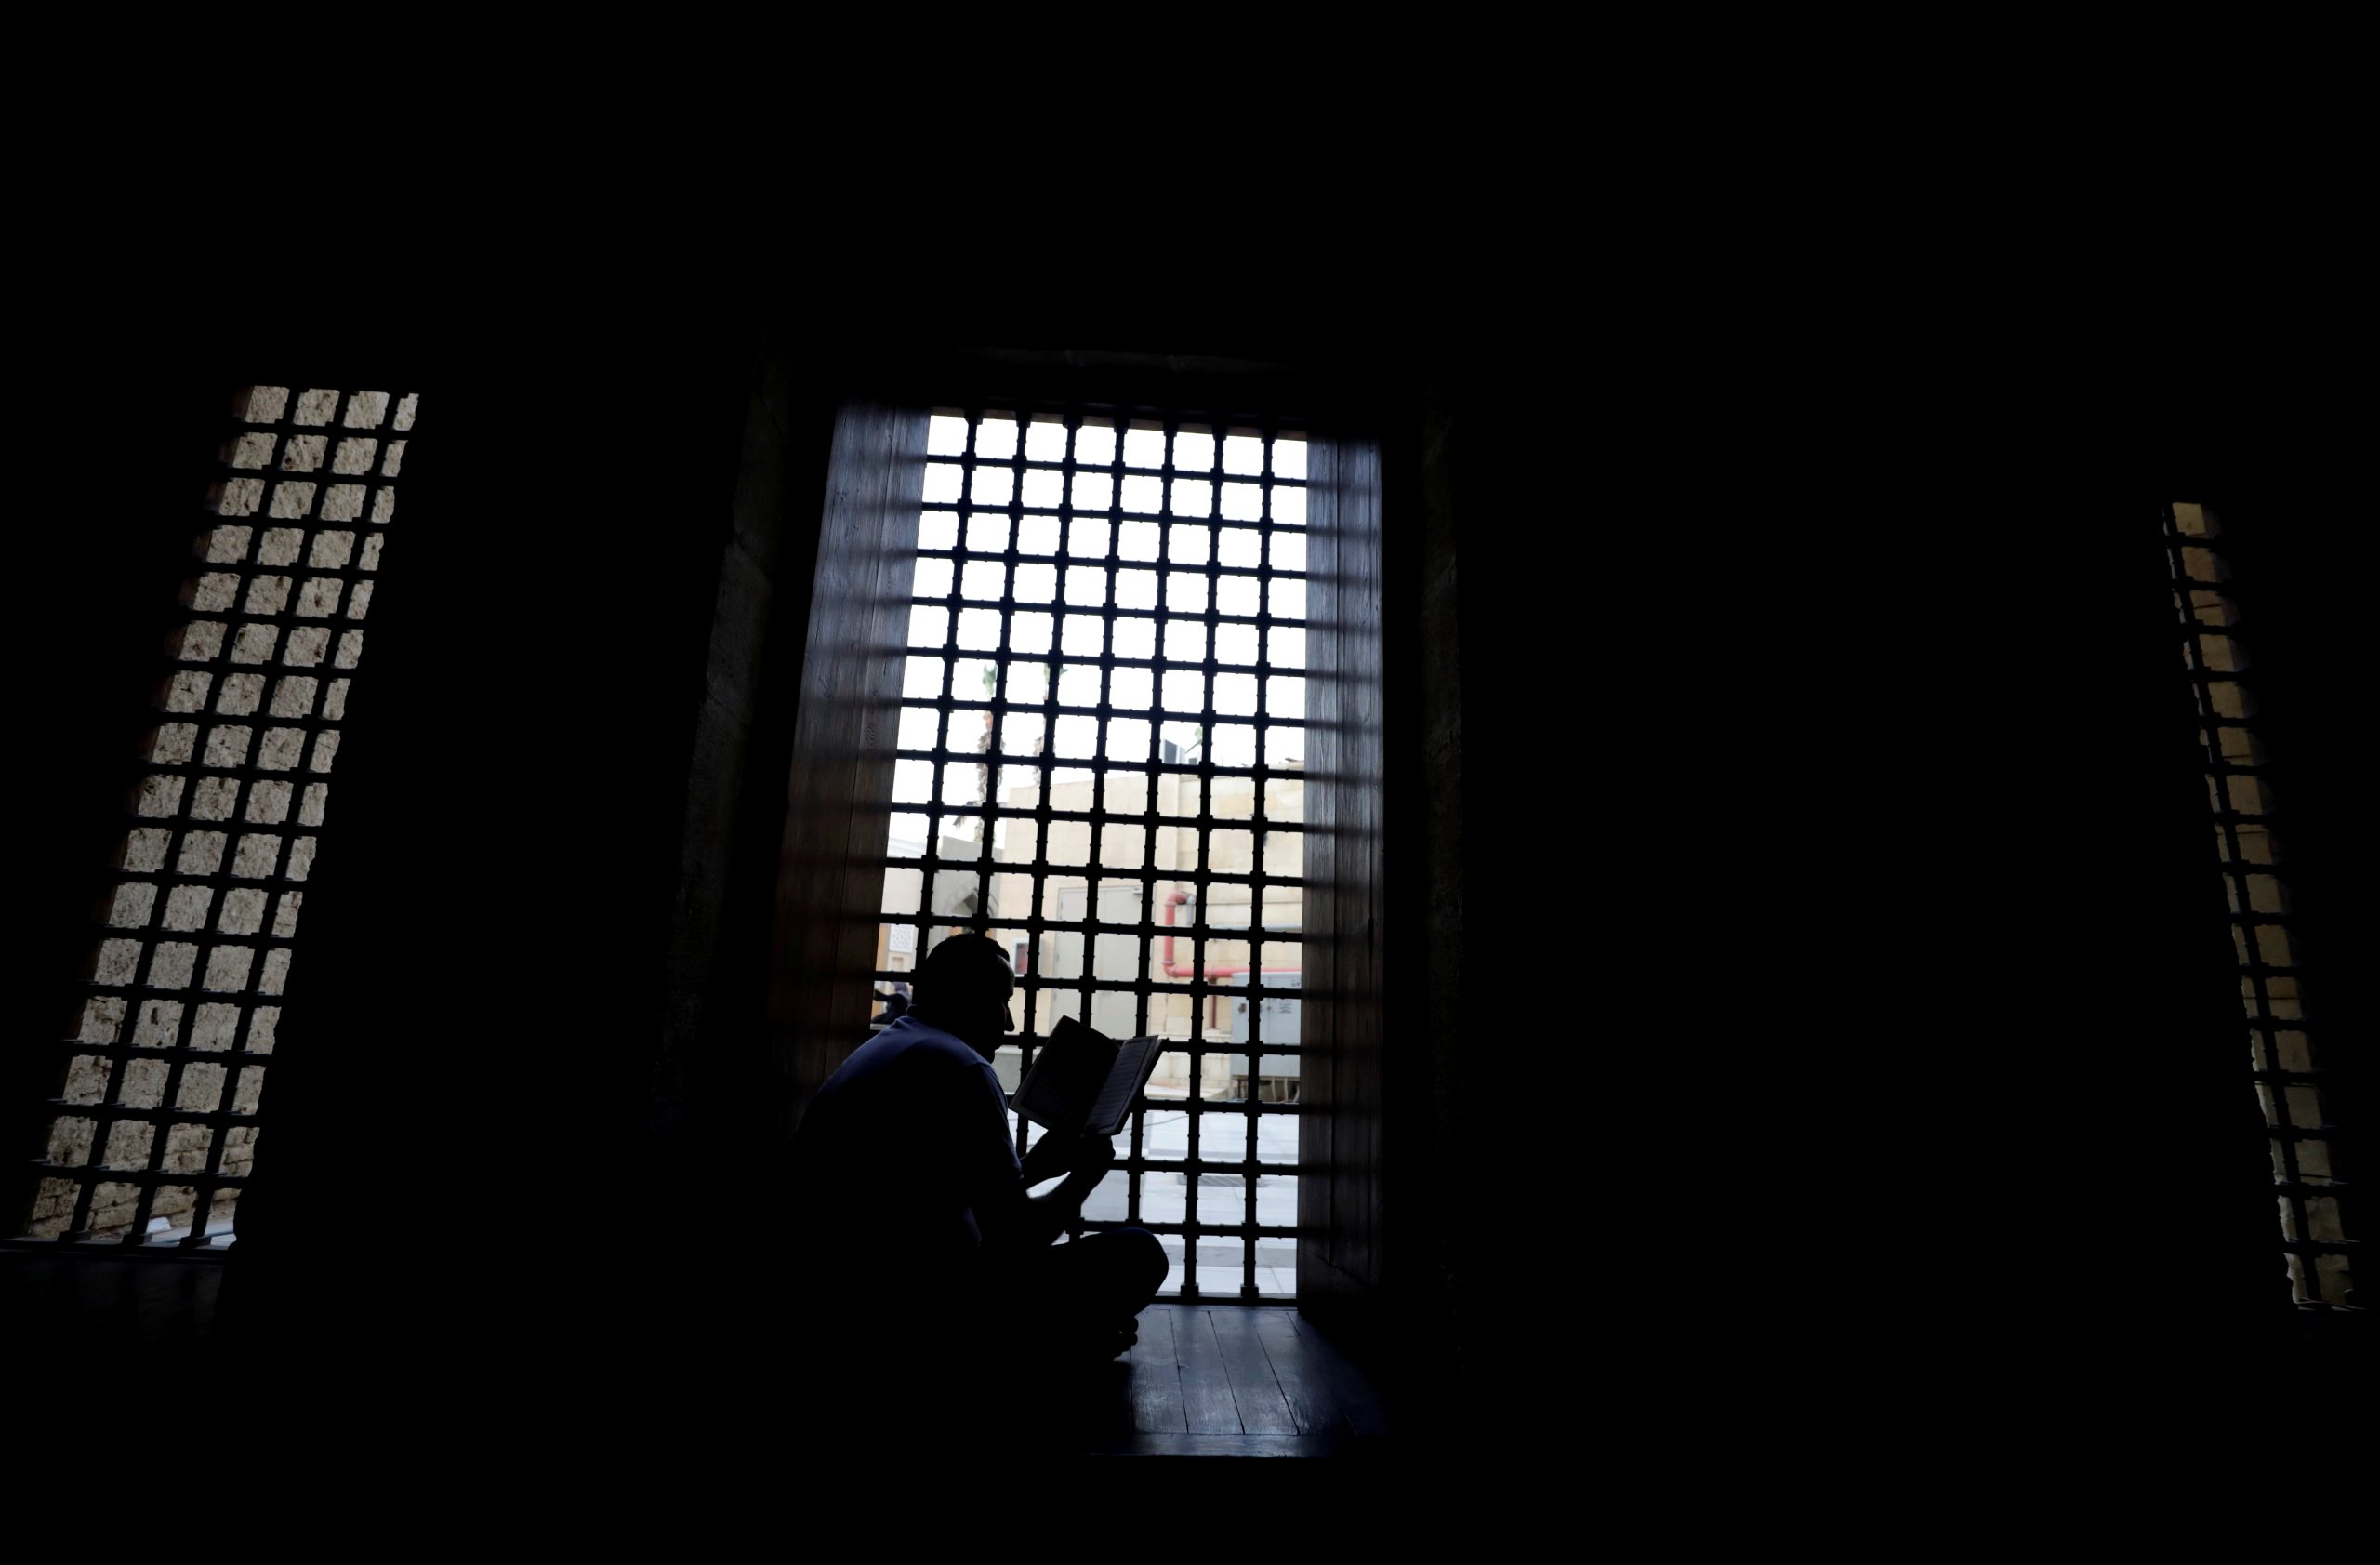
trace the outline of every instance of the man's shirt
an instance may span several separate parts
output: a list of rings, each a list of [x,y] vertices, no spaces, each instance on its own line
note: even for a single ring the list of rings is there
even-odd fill
[[[889,1025],[853,1054],[811,1101],[797,1134],[792,1154],[798,1207],[809,1239],[832,1245],[853,1264],[875,1266],[890,1280],[954,1280],[966,1270],[983,1241],[982,1214],[1008,1212],[1021,1196],[1021,1166],[1013,1146],[1005,1096],[992,1066],[965,1042],[910,1014]]]

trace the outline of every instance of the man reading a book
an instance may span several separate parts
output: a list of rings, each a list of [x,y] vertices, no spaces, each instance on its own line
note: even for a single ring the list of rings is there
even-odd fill
[[[852,1324],[876,1330],[932,1332],[957,1318],[973,1329],[992,1328],[1009,1349],[1092,1363],[1117,1356],[1135,1341],[1135,1320],[1163,1284],[1168,1264],[1156,1236],[1136,1227],[1110,1230],[1055,1244],[1115,1158],[1106,1134],[1044,1134],[1020,1162],[992,1056],[1010,1033],[1014,975],[1002,947],[982,935],[959,934],[933,948],[917,973],[911,1008],[861,1046],[821,1089],[804,1114],[793,1147],[796,1201],[806,1241],[832,1258]],[[1057,1188],[1036,1197],[1030,1187],[1064,1175]]]

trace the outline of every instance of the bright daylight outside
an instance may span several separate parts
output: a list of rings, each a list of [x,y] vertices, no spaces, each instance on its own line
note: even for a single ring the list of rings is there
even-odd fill
[[[1117,1141],[1117,1164],[1082,1209],[1087,1227],[1132,1222],[1159,1235],[1172,1265],[1167,1290],[1206,1296],[1292,1296],[1297,1184],[1305,675],[1305,442],[1298,435],[1189,421],[1016,417],[998,412],[932,418],[875,981],[879,1022],[906,1009],[906,975],[947,932],[978,928],[1008,948],[1019,977],[1013,1011],[1022,1037],[994,1062],[1012,1091],[1037,1039],[1069,1015],[1115,1039],[1154,1035],[1169,1041],[1144,1104]]]

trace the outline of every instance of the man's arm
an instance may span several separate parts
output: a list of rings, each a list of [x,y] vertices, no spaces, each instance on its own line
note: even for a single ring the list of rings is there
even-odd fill
[[[1067,1139],[1047,1134],[1030,1149],[1019,1187],[1025,1189],[1064,1172],[1064,1181],[1055,1189],[1039,1196],[1026,1196],[1024,1205],[1030,1215],[1016,1236],[1017,1242],[1033,1247],[1048,1246],[1077,1216],[1082,1202],[1115,1163],[1112,1142],[1105,1136],[1087,1134]]]
[[[1009,1121],[996,1080],[987,1068],[979,1074],[986,1088],[986,1112],[972,1117],[982,1129],[970,1128],[971,1203],[987,1247],[1026,1249],[1049,1246],[1075,1218],[1082,1202],[1115,1162],[1110,1139],[1093,1135],[1071,1138],[1044,1135],[1020,1165],[1009,1136]],[[1030,1187],[1063,1174],[1066,1176],[1057,1188],[1038,1197],[1026,1194]]]
[[[1035,1249],[1050,1246],[1077,1216],[1083,1201],[1114,1164],[1113,1147],[1107,1137],[1087,1136],[1077,1138],[1046,1137],[1035,1146],[1028,1166],[1002,1188],[998,1187],[976,1211],[986,1246],[1004,1250]],[[1056,1188],[1038,1196],[1027,1195],[1030,1184],[1041,1182],[1063,1171],[1065,1177]]]

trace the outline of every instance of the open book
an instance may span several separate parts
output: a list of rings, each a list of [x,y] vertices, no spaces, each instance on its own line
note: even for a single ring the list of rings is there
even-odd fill
[[[1011,1098],[1010,1107],[1023,1118],[1058,1134],[1116,1134],[1123,1128],[1134,1103],[1153,1073],[1163,1043],[1156,1037],[1136,1038],[1117,1043],[1071,1017],[1062,1018],[1038,1053],[1033,1067]]]

